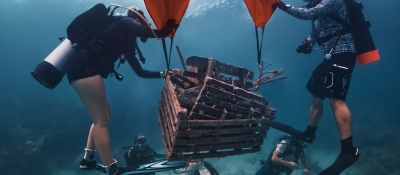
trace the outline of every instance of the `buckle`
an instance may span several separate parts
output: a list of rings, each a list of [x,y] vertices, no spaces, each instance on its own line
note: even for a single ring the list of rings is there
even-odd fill
[[[336,31],[333,31],[331,35],[334,37],[339,37],[340,36],[340,32]]]

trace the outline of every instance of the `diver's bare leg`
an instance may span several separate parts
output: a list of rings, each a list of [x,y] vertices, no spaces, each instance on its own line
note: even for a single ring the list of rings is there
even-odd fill
[[[319,122],[322,117],[323,111],[323,99],[313,95],[312,97],[312,101],[310,109],[309,118],[309,120],[308,125],[312,127],[316,127],[317,126]]]
[[[110,111],[109,110],[108,101],[106,97],[104,84],[100,75],[94,76],[74,81],[71,84],[79,96],[83,104],[91,117],[93,121],[93,129],[92,133],[95,146],[99,153],[104,165],[109,165],[114,162],[112,158],[110,144],[108,130],[109,115]],[[89,143],[90,141],[90,135],[89,137]]]
[[[352,118],[351,113],[345,101],[341,100],[334,99],[330,99],[331,106],[333,110],[338,128],[340,133],[341,139],[342,140],[343,140],[352,136]]]
[[[340,134],[341,138],[341,151],[339,155],[333,164],[319,174],[324,175],[339,174],[350,166],[359,159],[360,155],[357,149],[353,146],[352,139],[352,117],[350,111],[345,102],[346,101],[334,99],[330,99],[330,101],[335,117]]]
[[[95,150],[95,145],[94,141],[93,132],[94,124],[92,124],[90,128],[90,129],[88,137],[87,144],[86,148],[91,150]]]

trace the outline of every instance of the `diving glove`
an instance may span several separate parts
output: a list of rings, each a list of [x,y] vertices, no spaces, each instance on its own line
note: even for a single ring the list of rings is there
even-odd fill
[[[290,6],[291,5],[287,5],[283,2],[279,0],[280,1],[275,2],[272,6],[275,10],[276,6],[277,8],[281,9],[281,10],[286,12]]]
[[[172,73],[172,71],[170,70],[166,70],[162,72],[160,72],[160,78],[164,78],[165,79],[167,75]]]
[[[166,25],[168,28],[173,28],[177,29],[179,26],[179,24],[177,24],[175,19],[168,19]]]
[[[305,39],[303,42],[303,44],[296,48],[297,53],[299,53],[310,54],[313,50],[311,45],[308,40]]]

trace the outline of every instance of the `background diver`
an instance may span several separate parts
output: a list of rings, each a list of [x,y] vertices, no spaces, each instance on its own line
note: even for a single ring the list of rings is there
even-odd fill
[[[298,160],[300,159],[304,167],[303,172],[308,174],[309,170],[309,165],[306,159],[304,149],[306,146],[306,144],[295,137],[289,135],[285,135],[279,139],[276,146],[272,152],[268,156],[267,160],[258,162],[262,165],[262,168],[258,170],[255,174],[258,175],[279,175],[284,173],[287,175],[291,174],[295,170],[299,168]]]
[[[147,141],[146,137],[142,134],[138,134],[135,138],[134,142],[133,140],[134,145],[132,146],[123,147],[123,149],[130,149],[124,154],[124,158],[126,162],[127,167],[137,167],[137,166],[149,163],[155,162],[157,157],[158,158],[164,158],[167,156],[164,154],[159,154],[154,151],[146,142]],[[144,173],[147,175],[153,175],[156,173]]]

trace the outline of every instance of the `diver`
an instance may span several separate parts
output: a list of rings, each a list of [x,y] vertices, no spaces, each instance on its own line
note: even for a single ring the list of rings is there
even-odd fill
[[[286,4],[279,0],[273,4],[278,8],[299,19],[307,20],[311,20],[312,28],[311,32],[308,38],[296,49],[298,53],[310,54],[313,50],[312,47],[316,43],[318,43],[324,54],[323,60],[314,70],[306,86],[312,97],[312,101],[309,116],[309,121],[306,130],[293,133],[292,135],[309,143],[314,142],[317,125],[321,118],[323,113],[323,104],[324,98],[328,98],[335,117],[340,134],[341,140],[341,151],[338,157],[332,165],[319,174],[338,174],[357,161],[360,155],[357,148],[353,147],[352,130],[352,115],[346,103],[346,97],[349,89],[350,81],[356,61],[356,50],[353,36],[350,30],[342,24],[332,18],[348,19],[347,8],[343,0],[303,0],[308,3],[305,7],[297,8]]]
[[[144,23],[148,22],[143,20],[135,13],[127,13],[127,17],[122,18],[112,23],[90,40],[88,44],[77,52],[71,60],[70,67],[67,73],[68,79],[70,84],[75,90],[89,114],[93,122],[90,128],[89,134],[84,156],[80,163],[80,168],[84,170],[97,169],[98,165],[94,157],[95,149],[99,152],[102,161],[103,167],[108,175],[118,175],[131,170],[128,168],[117,166],[117,161],[112,157],[108,129],[108,125],[111,114],[110,104],[107,98],[104,84],[102,78],[107,78],[109,74],[116,75],[120,80],[123,77],[114,72],[114,64],[118,59],[127,60],[132,69],[139,77],[146,78],[156,78],[163,79],[166,72],[160,72],[144,70],[141,66],[135,55],[135,48],[137,44],[136,38],[146,38],[142,42],[146,39],[155,37],[150,29]],[[167,27],[161,30],[153,30],[158,37],[167,37],[171,30],[179,26],[172,20],[168,20]],[[131,9],[139,13],[143,16],[143,11],[133,8]]]
[[[259,164],[264,165],[254,174],[259,175],[279,175],[285,173],[286,175],[290,175],[294,170],[299,168],[298,162],[299,157],[304,167],[303,172],[308,174],[309,170],[309,165],[307,161],[306,161],[304,149],[307,146],[304,142],[290,135],[285,135],[279,139],[275,148],[268,156],[267,160],[263,161],[263,160],[259,161]]]
[[[143,134],[138,134],[133,142],[134,144],[133,146],[123,147],[129,149],[124,155],[127,167],[133,167],[145,164],[151,163],[156,161],[156,158],[164,158],[167,156],[164,154],[159,154],[154,151],[148,144],[146,144],[147,139],[146,138]],[[155,173],[145,173],[148,175],[155,175]]]
[[[209,163],[205,161],[204,162],[204,158],[202,159],[193,159],[188,162],[187,167],[173,170],[173,173],[176,175],[219,175],[218,171]]]

